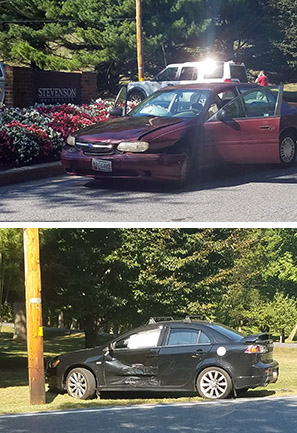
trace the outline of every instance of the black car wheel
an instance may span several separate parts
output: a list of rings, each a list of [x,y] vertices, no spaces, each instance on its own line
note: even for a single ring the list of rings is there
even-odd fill
[[[296,137],[289,133],[285,133],[280,136],[279,152],[280,156],[280,161],[282,166],[290,166],[294,164],[295,163],[296,155]]]
[[[83,400],[94,397],[96,389],[96,384],[95,379],[93,375],[89,370],[82,368],[76,368],[71,370],[68,375],[66,381],[66,387],[68,394],[72,397]]]
[[[222,399],[228,397],[232,389],[232,382],[230,376],[223,370],[219,368],[215,367],[209,367],[202,371],[199,375],[197,379],[197,389],[200,396],[204,398],[213,399]]]
[[[133,103],[138,104],[144,99],[145,99],[146,95],[142,91],[138,90],[131,90],[129,93],[127,98],[128,100],[129,101]]]

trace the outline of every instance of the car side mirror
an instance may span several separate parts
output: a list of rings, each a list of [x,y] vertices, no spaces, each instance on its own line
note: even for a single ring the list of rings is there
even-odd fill
[[[112,116],[114,116],[118,117],[122,116],[123,112],[123,109],[119,107],[114,107],[110,110],[109,114]]]
[[[226,120],[226,111],[223,109],[222,109],[218,111],[216,115],[217,120],[222,121],[222,122]]]
[[[110,355],[112,355],[112,354],[114,350],[114,343],[109,343],[108,346],[108,350]]]

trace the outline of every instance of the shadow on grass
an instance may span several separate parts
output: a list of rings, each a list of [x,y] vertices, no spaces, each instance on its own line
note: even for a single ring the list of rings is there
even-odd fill
[[[149,404],[183,403],[203,401],[211,402],[212,400],[203,399],[193,392],[189,393],[178,393],[136,392],[102,392],[100,398],[82,401],[69,397],[69,401],[61,403],[58,408],[61,410],[84,408],[96,408],[104,406],[113,406],[117,405],[122,406]],[[236,398],[258,398],[271,396],[277,393],[275,391],[263,390],[260,391],[250,390]],[[227,400],[231,401],[236,399],[231,395]]]
[[[47,404],[51,403],[58,397],[59,393],[53,391],[53,390],[50,389],[46,391],[46,402]]]
[[[242,393],[236,398],[258,398],[271,396],[276,394],[276,391],[270,390],[249,390],[244,393]]]

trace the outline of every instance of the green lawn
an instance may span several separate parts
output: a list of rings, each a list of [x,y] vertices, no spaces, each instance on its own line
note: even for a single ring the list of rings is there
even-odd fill
[[[72,408],[89,407],[99,407],[105,405],[123,405],[132,404],[155,403],[160,402],[164,403],[176,401],[180,402],[187,401],[197,401],[202,399],[195,396],[172,398],[167,397],[163,398],[134,398],[126,399],[122,398],[114,399],[100,399],[85,401],[76,400],[65,394],[58,395],[46,390],[46,405],[37,405],[31,406],[29,403],[29,395],[26,346],[25,342],[16,342],[12,340],[12,329],[6,328],[2,328],[0,335],[0,347],[2,348],[0,356],[0,413],[26,412],[30,411],[47,410],[60,410]],[[274,351],[274,356],[280,364],[280,377],[277,383],[270,385],[266,388],[259,388],[256,390],[251,390],[246,393],[244,397],[263,396],[269,396],[292,395],[297,394],[297,344],[295,348],[283,348],[276,347]],[[83,334],[72,334],[70,335],[56,335],[49,338],[45,335],[44,342],[44,353],[46,360],[59,353],[66,352],[84,347],[84,338]]]

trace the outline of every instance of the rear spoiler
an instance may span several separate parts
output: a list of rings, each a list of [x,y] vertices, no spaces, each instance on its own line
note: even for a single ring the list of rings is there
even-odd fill
[[[242,338],[241,342],[244,343],[250,344],[255,343],[265,342],[269,341],[271,344],[273,341],[270,333],[259,333],[254,335],[249,335],[243,338]]]

